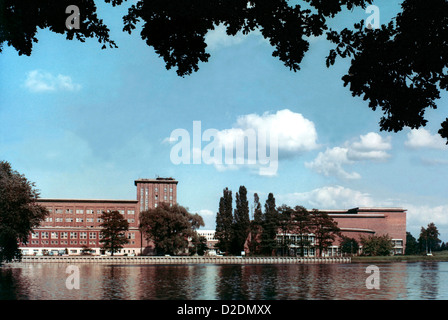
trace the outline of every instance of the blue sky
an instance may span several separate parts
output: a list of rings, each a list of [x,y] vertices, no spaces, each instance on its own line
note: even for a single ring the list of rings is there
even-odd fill
[[[207,228],[213,229],[216,211],[223,188],[228,187],[235,193],[241,184],[247,187],[251,201],[255,191],[263,203],[271,191],[276,198],[277,204],[302,205],[308,208],[331,209],[345,209],[360,206],[402,207],[408,209],[408,228],[417,238],[421,226],[434,222],[440,230],[442,240],[447,241],[448,229],[446,187],[448,163],[447,148],[436,133],[445,116],[446,94],[438,101],[438,109],[427,112],[428,126],[418,131],[404,130],[398,133],[380,132],[378,124],[381,113],[372,111],[361,98],[353,98],[340,79],[347,69],[349,61],[339,60],[330,70],[325,67],[325,58],[332,46],[323,37],[310,39],[310,47],[298,72],[294,73],[271,55],[273,48],[256,32],[243,36],[228,37],[220,27],[206,37],[211,61],[201,64],[198,72],[184,78],[178,77],[174,69],[167,71],[163,61],[139,37],[138,31],[131,35],[122,32],[122,17],[128,4],[120,8],[102,4],[98,13],[111,30],[111,36],[120,48],[102,50],[96,40],[66,41],[64,37],[41,29],[31,57],[19,56],[12,48],[6,47],[0,57],[0,88],[2,95],[0,102],[0,159],[10,161],[13,167],[35,183],[43,198],[76,198],[133,199],[137,196],[133,182],[137,178],[173,177],[178,180],[178,203],[203,216]],[[202,130],[215,129],[223,136],[228,137],[242,129],[263,127],[280,134],[278,171],[273,175],[260,175],[256,167],[240,166],[221,167],[208,164],[174,164],[169,157],[174,144],[169,138],[174,130],[181,128],[193,134],[193,121],[201,121]],[[331,21],[331,26],[338,29],[367,18],[369,14],[361,9],[350,11],[344,10]],[[389,22],[399,9],[400,1],[377,1],[382,24]]]

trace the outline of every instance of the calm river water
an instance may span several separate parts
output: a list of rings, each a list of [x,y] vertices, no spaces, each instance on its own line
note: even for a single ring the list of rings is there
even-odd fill
[[[350,264],[271,265],[105,265],[79,264],[79,289],[68,289],[66,285],[67,278],[70,274],[66,272],[67,264],[16,264],[0,267],[0,299],[31,300],[168,300],[176,299],[185,300],[265,300],[269,299],[284,300],[343,300],[347,299],[362,300],[372,299],[391,300],[420,300],[433,299],[444,300],[448,299],[448,262],[420,262],[408,263],[393,263],[375,264],[379,269],[380,289],[366,289],[366,279],[371,275],[365,271],[369,264],[354,263]]]

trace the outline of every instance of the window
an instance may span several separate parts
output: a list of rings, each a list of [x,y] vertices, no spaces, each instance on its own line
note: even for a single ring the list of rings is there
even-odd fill
[[[130,223],[134,223],[136,221],[133,219],[128,219],[126,220]]]
[[[66,222],[73,222],[73,218],[66,218]]]
[[[133,239],[132,236],[133,236],[133,234],[135,239],[135,235],[132,233],[128,233],[127,235],[127,239]]]
[[[96,239],[96,233],[94,232],[90,232],[89,235],[89,239]]]
[[[128,210],[127,213],[131,215],[134,215],[135,213],[135,211],[133,210]]]
[[[51,232],[51,239],[58,239],[58,233],[56,232]]]
[[[94,222],[94,219],[92,218],[86,218],[86,222]]]
[[[38,239],[39,237],[39,232],[34,232],[36,233],[32,233],[31,237],[32,235],[32,239]]]
[[[77,239],[78,235],[77,237],[77,232],[71,232],[70,235],[70,239]]]
[[[76,222],[83,222],[83,218],[76,218]]]
[[[44,239],[48,239],[49,234],[47,233],[49,232],[42,232],[41,234],[41,238]]]
[[[72,214],[73,213],[73,209],[66,209],[66,213],[68,214]]]
[[[55,208],[55,213],[58,214],[62,214],[63,213],[63,209],[59,208],[57,208],[56,210]]]
[[[63,218],[59,217],[58,217],[54,219],[56,220],[54,221],[59,222],[63,222]]]
[[[124,215],[125,214],[125,210],[118,210],[120,214]]]
[[[48,217],[44,220],[47,222],[52,222],[53,221],[52,217]]]
[[[87,239],[87,232],[80,232],[80,239]]]
[[[94,210],[92,209],[88,209],[87,211],[86,209],[86,214],[93,214],[94,212]]]
[[[60,232],[60,238],[63,239],[67,239],[68,237],[68,232]]]
[[[84,212],[84,210],[82,209],[76,209],[76,214],[83,214]]]

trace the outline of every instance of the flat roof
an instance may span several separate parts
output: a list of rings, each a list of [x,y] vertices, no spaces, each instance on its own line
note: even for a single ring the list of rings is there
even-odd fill
[[[344,210],[339,209],[333,210],[332,209],[326,210],[317,210],[320,212],[325,212],[329,214],[358,214],[362,212],[375,212],[379,213],[386,212],[403,212],[408,210],[400,207],[355,207],[357,208],[353,208]]]
[[[176,184],[179,182],[173,178],[169,177],[171,178],[165,178],[147,179],[138,179],[134,181],[135,187],[137,184],[138,183],[167,183]]]
[[[124,204],[122,203],[131,204],[136,204],[139,202],[136,200],[124,200],[104,199],[56,199],[54,198],[50,199],[40,198],[36,200],[38,201],[36,202],[57,202],[61,203],[65,202],[80,203],[117,203]]]

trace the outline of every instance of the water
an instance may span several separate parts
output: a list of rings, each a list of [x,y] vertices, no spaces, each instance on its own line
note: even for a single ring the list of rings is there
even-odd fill
[[[366,280],[370,274],[366,273],[367,264],[358,263],[346,264],[271,265],[129,265],[79,264],[80,288],[69,290],[65,284],[69,275],[66,271],[67,264],[48,263],[7,265],[0,268],[0,299],[27,300],[145,300],[267,300],[372,300],[424,300],[431,299],[444,300],[448,299],[448,262],[409,262],[376,264],[380,272],[380,289],[366,289]]]

